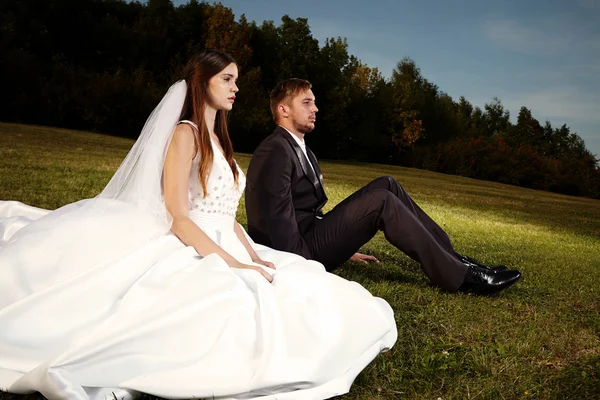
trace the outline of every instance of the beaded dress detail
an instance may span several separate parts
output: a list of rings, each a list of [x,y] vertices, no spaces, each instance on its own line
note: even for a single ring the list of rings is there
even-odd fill
[[[189,210],[194,212],[235,217],[239,202],[245,187],[246,178],[243,172],[236,163],[236,167],[238,170],[238,180],[237,185],[234,179],[233,172],[220,150],[211,139],[213,154],[213,163],[207,183],[207,192],[205,197],[204,195],[198,173],[198,166],[200,159],[199,154],[194,157],[189,179]],[[185,123],[197,129],[196,125],[190,121],[184,120],[179,123]]]

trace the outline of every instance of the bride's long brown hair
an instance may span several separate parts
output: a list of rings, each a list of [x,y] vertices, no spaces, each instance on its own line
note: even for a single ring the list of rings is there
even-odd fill
[[[215,50],[206,50],[190,58],[183,72],[187,87],[187,93],[180,119],[186,119],[192,121],[198,126],[198,130],[194,130],[195,146],[200,157],[199,164],[199,178],[205,198],[207,194],[207,181],[214,158],[213,149],[211,143],[210,134],[205,121],[205,109],[210,98],[209,89],[209,80],[232,63],[236,63],[233,57],[223,52]],[[217,110],[215,121],[214,131],[219,140],[226,159],[233,173],[235,184],[238,180],[238,171],[233,156],[232,143],[228,133],[227,122],[227,110]]]

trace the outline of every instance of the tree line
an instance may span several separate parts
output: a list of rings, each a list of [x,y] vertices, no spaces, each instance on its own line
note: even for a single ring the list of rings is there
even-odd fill
[[[307,138],[317,157],[404,165],[556,192],[600,198],[600,169],[597,158],[586,148],[582,139],[566,125],[554,127],[547,121],[542,125],[524,105],[520,110],[516,124],[511,123],[508,112],[497,97],[480,109],[464,98],[454,99],[422,75],[416,63],[409,58],[400,59],[390,78],[384,78],[377,68],[368,66],[349,53],[346,38],[328,38],[322,45],[312,35],[308,19],[283,16],[278,24],[267,20],[260,25],[241,16],[236,20],[234,11],[220,4],[211,4],[194,0],[175,8],[170,0],[149,0],[146,4],[116,0],[0,0],[0,81],[7,95],[1,97],[0,120],[82,129],[135,138],[150,112],[170,85],[181,77],[182,68],[190,56],[206,48],[221,49],[235,57],[240,67],[240,94],[230,118],[230,131],[236,151],[251,152],[274,128],[269,109],[268,91],[281,79],[296,77],[310,80],[320,108],[317,129]]]

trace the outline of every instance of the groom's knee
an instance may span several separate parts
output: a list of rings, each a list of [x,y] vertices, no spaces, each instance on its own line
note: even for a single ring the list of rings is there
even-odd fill
[[[403,190],[401,186],[396,180],[394,177],[390,176],[381,176],[374,181],[378,187],[386,189],[392,192],[396,192],[399,187],[402,191]]]
[[[387,188],[379,188],[371,191],[365,196],[364,201],[363,212],[368,215],[374,212],[378,215],[382,212],[386,204],[387,203],[391,202],[395,199],[397,200],[393,193]]]

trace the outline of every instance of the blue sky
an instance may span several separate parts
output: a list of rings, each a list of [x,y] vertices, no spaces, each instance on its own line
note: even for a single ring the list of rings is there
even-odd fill
[[[328,37],[344,37],[348,39],[349,52],[371,67],[377,67],[388,78],[397,62],[405,56],[411,57],[421,69],[424,76],[456,100],[463,95],[472,103],[481,107],[496,95],[509,111],[514,122],[521,106],[527,106],[542,124],[548,119],[555,128],[565,123],[583,138],[589,150],[600,157],[600,0],[512,0],[480,1],[475,0],[365,1],[331,0],[278,1],[268,0],[221,0],[223,5],[232,9],[237,19],[242,14],[258,23],[269,19],[279,24],[283,15],[307,18],[314,37],[322,43]],[[176,6],[188,0],[174,0]]]

